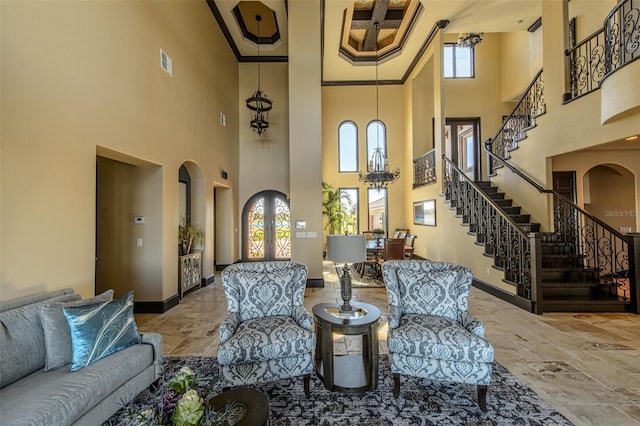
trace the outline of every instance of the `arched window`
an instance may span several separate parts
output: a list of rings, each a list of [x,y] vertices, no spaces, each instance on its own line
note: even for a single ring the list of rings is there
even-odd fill
[[[358,172],[358,152],[357,127],[355,123],[351,121],[345,121],[340,124],[338,131],[338,138],[339,172]]]
[[[374,152],[376,148],[380,147],[384,158],[387,158],[386,128],[383,122],[379,120],[372,120],[367,126],[367,170],[371,171],[370,163]]]

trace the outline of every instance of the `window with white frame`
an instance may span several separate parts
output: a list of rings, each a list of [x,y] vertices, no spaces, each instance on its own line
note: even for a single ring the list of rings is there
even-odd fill
[[[338,145],[339,167],[339,172],[358,172],[358,152],[357,131],[357,127],[355,123],[351,121],[345,121],[340,124],[338,132]]]
[[[383,157],[387,159],[386,129],[384,123],[379,120],[372,120],[367,126],[367,170],[371,172],[371,160],[375,149],[379,147],[381,149]]]
[[[444,78],[474,78],[474,48],[468,48],[459,46],[453,43],[449,43],[444,45]]]

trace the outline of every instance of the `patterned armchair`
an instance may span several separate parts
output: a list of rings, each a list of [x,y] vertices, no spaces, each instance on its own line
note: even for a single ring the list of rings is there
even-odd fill
[[[400,389],[400,374],[438,381],[458,382],[477,385],[478,404],[482,411],[486,411],[486,395],[491,376],[491,363],[494,357],[493,346],[484,339],[484,325],[468,312],[468,296],[473,276],[469,269],[455,264],[425,260],[387,261],[381,266],[389,300],[389,328],[387,341],[394,382],[394,397],[398,397]]]
[[[220,340],[217,356],[221,369],[222,386],[227,387],[272,381],[304,375],[304,391],[308,399],[310,375],[313,370],[313,351],[315,347],[315,335],[312,329],[313,319],[303,305],[303,298],[307,275],[307,267],[300,263],[288,261],[242,263],[230,265],[221,274],[228,312],[220,327]]]

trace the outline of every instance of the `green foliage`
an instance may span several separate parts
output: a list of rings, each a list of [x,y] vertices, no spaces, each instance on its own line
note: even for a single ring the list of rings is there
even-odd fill
[[[178,243],[189,242],[198,242],[202,241],[203,236],[203,232],[196,226],[192,226],[187,224],[185,218],[181,216],[180,221],[178,228]]]
[[[325,227],[329,234],[343,233],[349,231],[350,225],[355,229],[355,207],[349,195],[343,193],[326,182],[322,182],[323,200],[322,204],[323,208],[323,215],[327,217],[327,223]]]

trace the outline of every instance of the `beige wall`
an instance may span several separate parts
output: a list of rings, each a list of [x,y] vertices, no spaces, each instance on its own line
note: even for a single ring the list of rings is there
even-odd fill
[[[213,183],[223,168],[230,174],[229,186],[238,186],[238,71],[236,61],[205,2],[64,2],[2,2],[1,26],[2,36],[1,62],[2,68],[1,118],[2,123],[1,192],[2,201],[0,299],[5,300],[46,290],[71,287],[84,296],[94,295],[96,146],[162,167],[161,182],[162,192],[156,248],[159,253],[144,261],[157,277],[153,279],[153,290],[136,292],[136,300],[164,301],[176,294],[178,199],[177,170],[188,159],[201,167],[203,176],[201,192],[205,198],[198,206],[197,216],[201,222],[211,218]],[[174,72],[171,78],[159,66],[160,47],[173,58]],[[205,275],[213,273],[213,253],[206,253]],[[218,119],[221,110],[227,117],[227,127],[220,126]],[[199,223],[212,236],[213,223]],[[235,207],[227,213],[237,217]]]
[[[322,147],[323,143],[321,73],[321,59],[320,2],[315,0],[289,2],[289,116],[289,156],[291,211],[292,226],[297,219],[306,221],[306,238],[299,238],[294,234],[292,238],[292,260],[304,263],[308,269],[308,278],[312,280],[323,280],[322,252],[323,243],[322,234]]]
[[[604,19],[616,4],[616,0],[572,0],[568,2],[568,9],[569,19],[576,18],[576,41],[579,42],[585,39],[596,31],[602,28]]]
[[[523,91],[529,84],[532,78],[539,70],[531,71],[533,61],[530,57],[530,33],[523,31],[504,33],[500,34],[500,38],[499,42],[501,58],[511,58],[507,61],[499,61],[500,64],[502,100],[506,101],[519,99]]]

